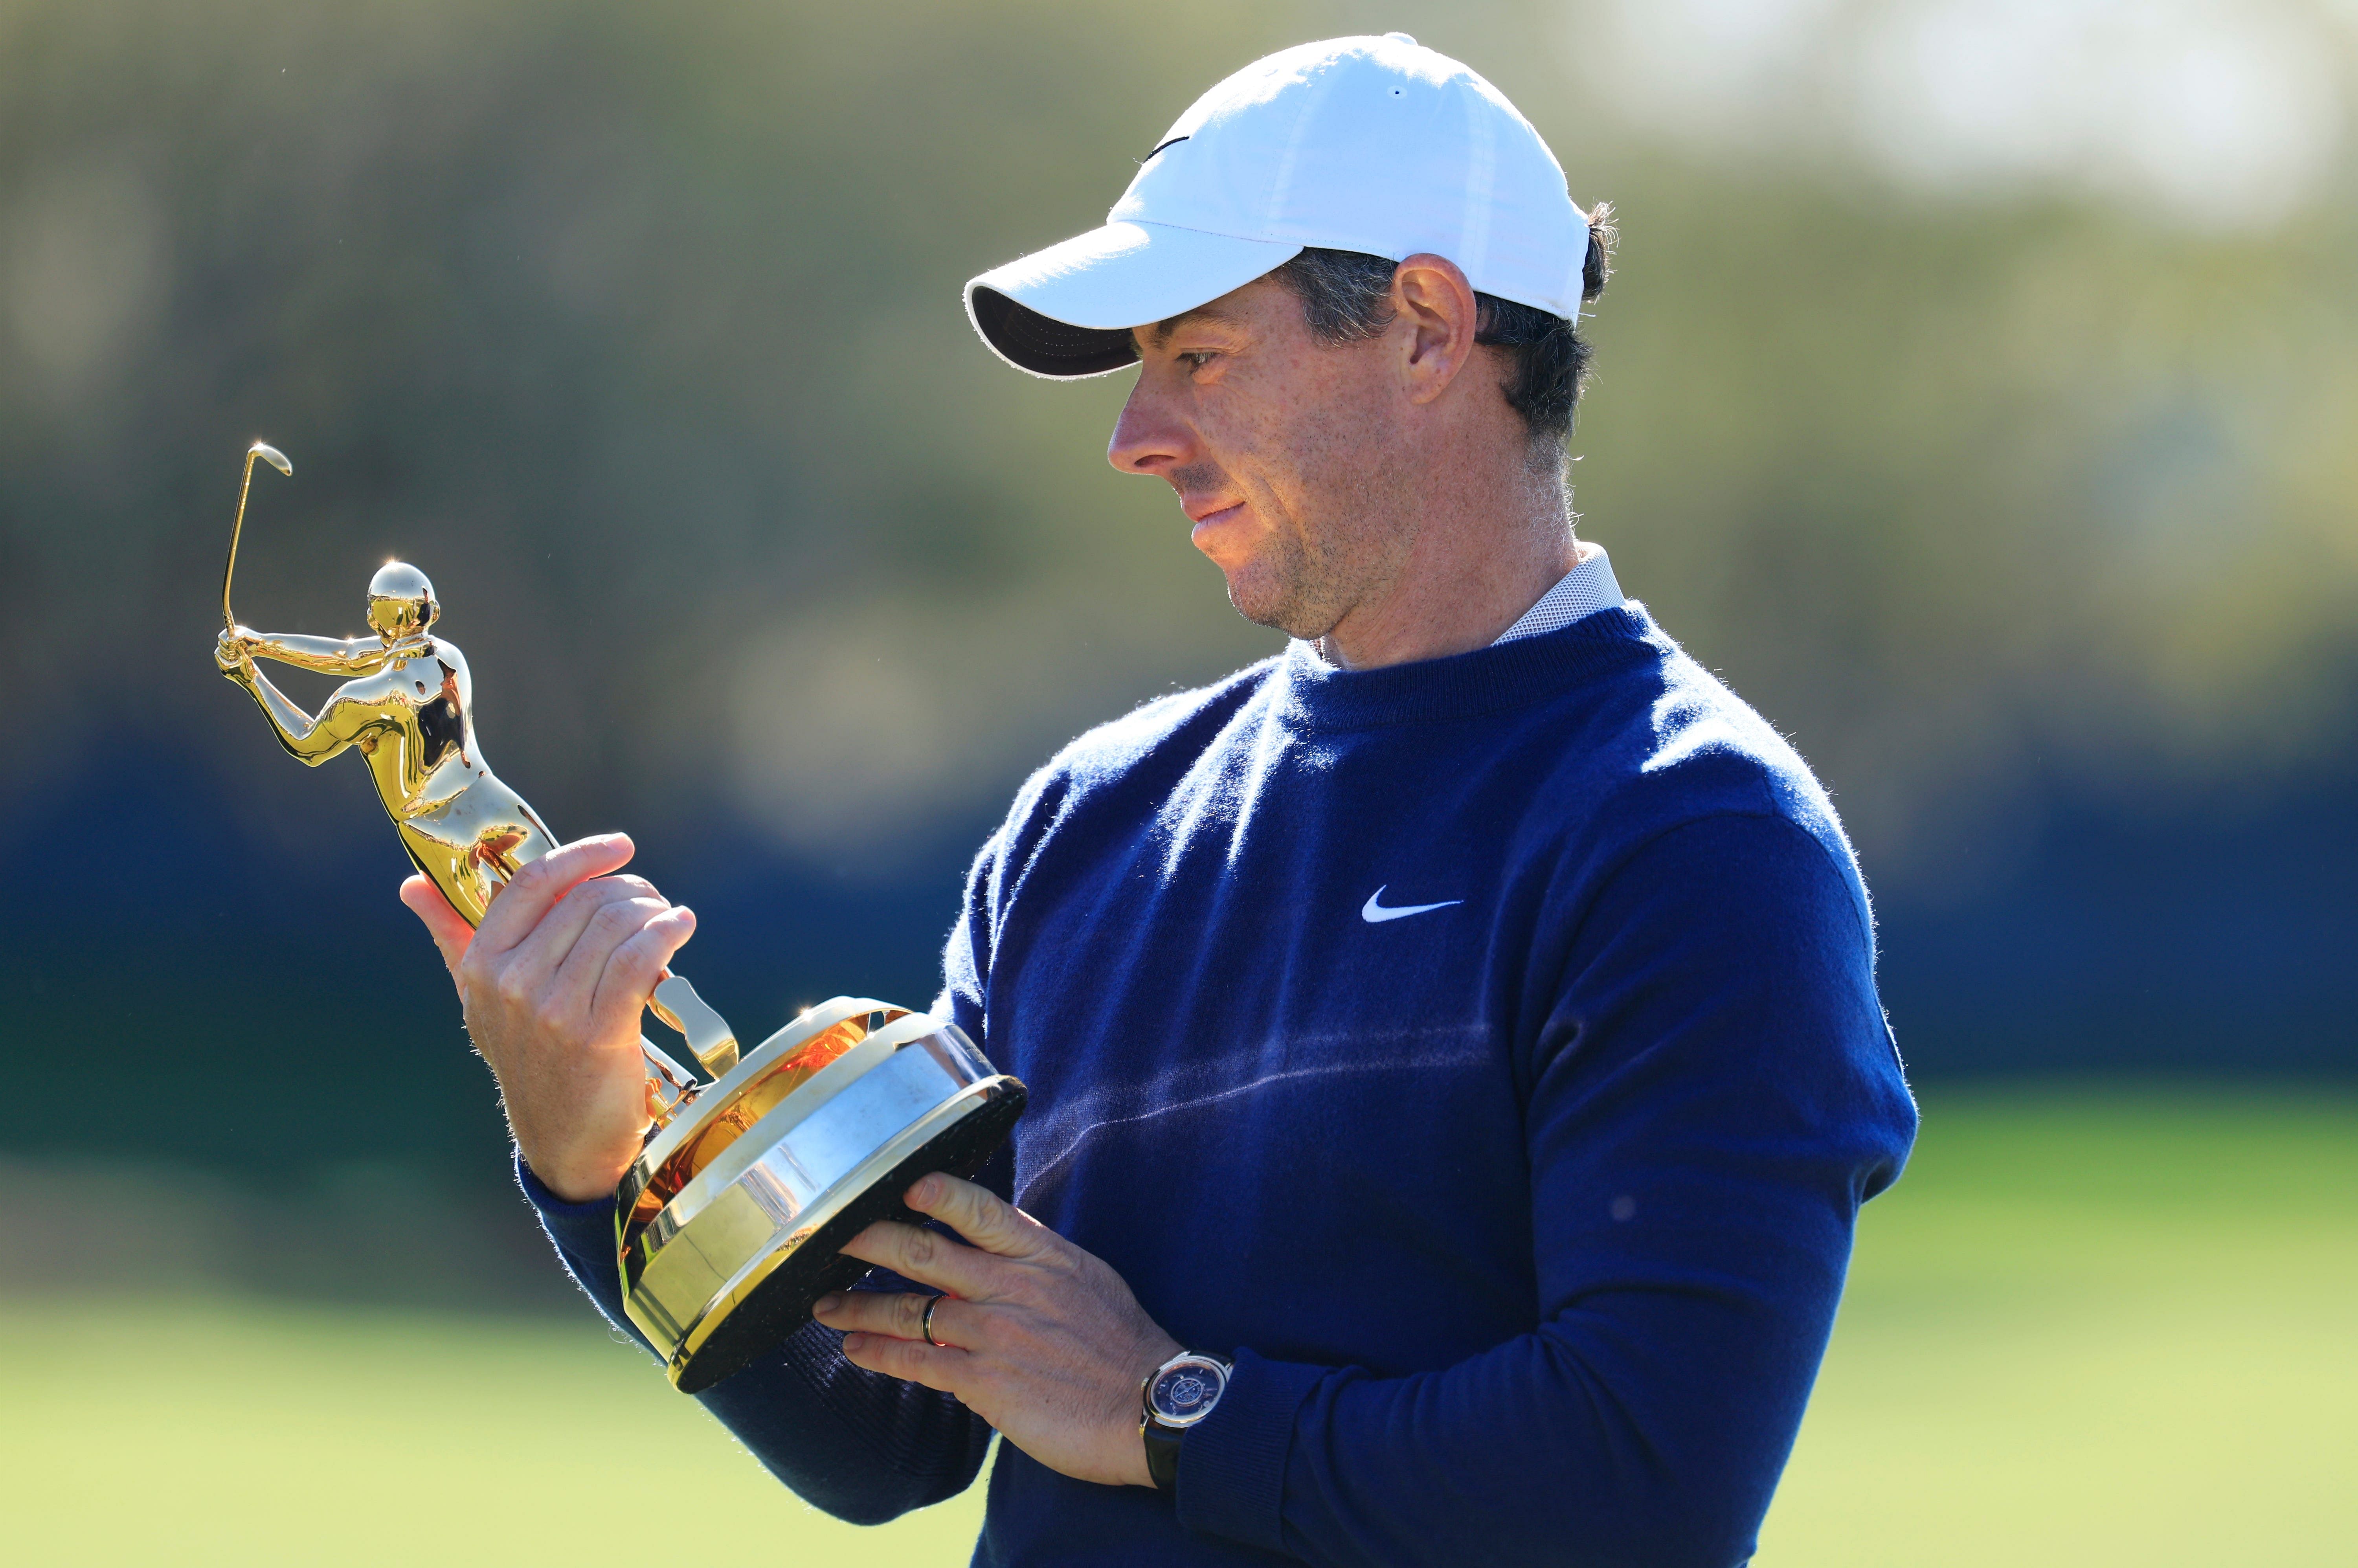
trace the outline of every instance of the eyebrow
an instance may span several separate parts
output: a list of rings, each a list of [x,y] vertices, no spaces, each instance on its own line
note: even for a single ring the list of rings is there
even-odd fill
[[[1230,322],[1238,319],[1234,314],[1219,308],[1216,303],[1208,303],[1157,322],[1151,330],[1152,340],[1158,348],[1182,325],[1192,320],[1206,320]]]

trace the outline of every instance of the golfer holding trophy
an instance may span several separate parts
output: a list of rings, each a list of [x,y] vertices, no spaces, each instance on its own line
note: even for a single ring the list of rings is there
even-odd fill
[[[362,750],[419,872],[401,891],[439,946],[508,1110],[521,1179],[570,1272],[789,1487],[841,1519],[877,1522],[963,1491],[1000,1434],[978,1563],[1731,1564],[1748,1559],[1832,1326],[1858,1206],[1898,1176],[1915,1114],[1876,994],[1869,903],[1828,796],[1778,733],[1673,643],[1572,525],[1565,449],[1590,351],[1578,322],[1606,282],[1607,214],[1574,207],[1557,159],[1502,94],[1466,67],[1393,33],[1289,49],[1217,83],[1158,138],[1105,225],[975,278],[966,305],[988,346],[1034,376],[1136,375],[1108,452],[1116,468],[1168,481],[1239,612],[1293,638],[1286,651],[1207,688],[1161,698],[1080,737],[1033,775],[976,860],[930,1009],[839,998],[749,1050],[670,968],[696,921],[633,875],[620,835],[560,843],[481,761],[468,676],[423,573],[396,563],[370,587],[371,639],[265,637],[226,620],[217,654],[299,757]],[[351,676],[317,716],[276,692],[257,658]],[[648,1010],[680,1032],[695,1072],[642,1036]],[[713,1541],[697,1552],[765,1555],[762,1541]]]

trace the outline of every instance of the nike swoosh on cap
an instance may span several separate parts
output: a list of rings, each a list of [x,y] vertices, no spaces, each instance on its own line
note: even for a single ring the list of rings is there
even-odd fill
[[[1378,924],[1464,903],[1463,899],[1420,904],[1390,907],[1382,906],[1379,900],[1388,887],[1387,883],[1370,896],[1360,911],[1361,918],[1368,923]]]

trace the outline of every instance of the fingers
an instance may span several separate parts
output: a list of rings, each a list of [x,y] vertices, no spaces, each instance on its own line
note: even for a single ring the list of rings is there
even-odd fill
[[[845,1333],[842,1347],[846,1358],[860,1368],[957,1395],[957,1379],[973,1369],[966,1351],[957,1347],[951,1326],[953,1311],[968,1310],[954,1298],[862,1291],[830,1293],[815,1303],[814,1315],[824,1325]],[[927,1304],[934,1303],[931,1341],[925,1335]]]
[[[672,956],[693,935],[697,923],[693,911],[684,906],[672,906],[645,920],[637,933],[615,948],[603,965],[590,1004],[590,1016],[600,1028],[618,1028],[626,1023],[635,1031],[638,1017]]]
[[[669,907],[649,884],[636,876],[620,875],[592,878],[570,889],[539,922],[529,935],[503,955],[501,985],[516,995],[565,994],[586,1008],[606,961],[615,948],[639,931],[649,918]]]
[[[961,1350],[938,1348],[920,1341],[905,1340],[879,1334],[863,1332],[848,1335],[841,1345],[845,1357],[861,1368],[954,1394],[955,1370],[966,1357]]]
[[[910,1207],[948,1226],[972,1246],[962,1246],[933,1230],[888,1221],[871,1226],[842,1249],[848,1255],[892,1269],[903,1276],[970,1300],[991,1299],[993,1282],[999,1276],[998,1259],[1024,1260],[1038,1258],[1056,1245],[1053,1233],[984,1187],[936,1172],[914,1182],[905,1195]]]
[[[864,1332],[929,1344],[957,1345],[951,1330],[956,1297],[868,1291],[833,1292],[814,1304],[814,1316],[827,1326],[845,1333]],[[930,1339],[926,1332],[925,1313],[929,1303],[934,1304]]]
[[[459,979],[460,964],[475,931],[452,907],[438,886],[421,873],[409,877],[399,888],[400,901],[421,919],[455,981]]]
[[[627,863],[635,849],[628,836],[617,833],[581,839],[562,846],[523,868],[492,902],[476,938],[487,953],[500,956],[525,941],[557,902],[588,879],[609,874]]]
[[[1004,1264],[991,1254],[962,1244],[933,1230],[889,1221],[871,1225],[841,1249],[845,1255],[890,1269],[904,1277],[972,1301],[995,1299]]]
[[[1046,1228],[986,1188],[939,1172],[920,1178],[908,1191],[905,1199],[911,1208],[947,1225],[977,1248],[1004,1256],[1027,1257],[1036,1254],[1050,1235]]]

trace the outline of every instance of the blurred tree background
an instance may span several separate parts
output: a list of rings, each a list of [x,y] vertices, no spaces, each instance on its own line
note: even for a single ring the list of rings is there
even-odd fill
[[[1282,41],[1398,25],[1484,66],[1555,144],[1578,200],[1617,200],[1626,241],[1595,329],[1601,371],[1577,434],[1579,509],[1632,591],[1795,740],[1835,790],[1880,902],[1887,1005],[1919,1076],[2097,1065],[2343,1070],[2358,1065],[2352,975],[2358,674],[2358,226],[2349,134],[2358,13],[2303,5],[1963,5],[1944,0],[1678,0],[1671,5],[1215,5],[1171,20],[1114,5],[357,5],[9,2],[0,7],[0,623],[17,713],[0,765],[9,912],[7,1053],[26,1078],[67,1069],[103,1114],[16,1124],[16,1148],[131,1148],[247,1171],[366,1159],[481,1171],[496,1120],[429,949],[389,896],[402,860],[353,763],[308,775],[208,664],[213,583],[246,438],[286,447],[298,479],[259,478],[238,589],[240,617],[268,630],[352,631],[370,569],[395,553],[429,569],[479,677],[485,750],[562,833],[630,827],[647,873],[706,916],[687,968],[752,1036],[827,991],[926,999],[962,863],[1024,772],[1081,727],[1277,646],[1230,611],[1164,492],[1110,472],[1100,449],[1128,378],[1040,385],[990,360],[957,307],[967,275],[1095,222],[1160,131],[1206,81]],[[281,1072],[338,1109],[286,1128]]]
[[[299,769],[209,662],[216,577],[243,445],[259,434],[293,455],[297,478],[259,477],[238,584],[240,617],[266,630],[351,631],[373,567],[396,554],[427,569],[477,673],[486,751],[562,834],[627,827],[648,874],[706,917],[685,966],[752,1037],[837,990],[927,999],[963,862],[1023,773],[1065,738],[1152,693],[1211,678],[1276,646],[1233,614],[1163,490],[1114,474],[1099,453],[1128,377],[1065,386],[1020,379],[976,342],[957,304],[968,275],[1094,223],[1163,127],[1206,83],[1267,49],[1314,35],[1404,26],[1493,75],[1558,150],[1576,200],[1617,204],[1621,267],[1594,322],[1601,370],[1576,438],[1579,507],[1629,590],[1793,739],[1837,793],[1881,905],[1887,1005],[1918,1075],[2120,1065],[2345,1072],[2358,1064],[2352,788],[2358,780],[2358,179],[2346,146],[2358,17],[2347,5],[1805,0],[1198,6],[1185,22],[1115,5],[525,4],[0,3],[0,591],[17,741],[0,753],[0,849],[18,899],[5,953],[9,1054],[27,1079],[64,1070],[103,1112],[15,1127],[19,1152],[128,1149],[258,1176],[357,1161],[495,1171],[493,1105],[432,953],[389,895],[404,864],[356,764]],[[286,1124],[289,1084],[337,1112]]]
[[[2350,0],[1209,0],[1179,13],[1076,0],[725,0],[658,7],[605,0],[0,0],[0,634],[16,704],[0,764],[0,860],[10,895],[0,1050],[31,1105],[0,1137],[12,1231],[0,1268],[11,1545],[89,1561],[503,1560],[633,1561],[676,1545],[662,1510],[614,1510],[595,1473],[554,1461],[588,1430],[666,1435],[651,1489],[702,1488],[810,1552],[845,1543],[756,1474],[633,1355],[600,1342],[513,1195],[496,1105],[433,951],[392,893],[406,867],[358,763],[298,768],[211,662],[216,583],[246,443],[269,438],[297,470],[257,475],[236,591],[241,619],[268,631],[353,632],[373,568],[396,554],[429,572],[476,676],[484,749],[560,833],[629,828],[644,871],[704,917],[682,966],[751,1040],[832,992],[929,1000],[965,862],[1026,772],[1084,727],[1278,646],[1234,615],[1164,488],[1115,475],[1100,452],[1128,380],[1039,384],[990,358],[957,303],[969,275],[1097,223],[1162,131],[1206,84],[1267,50],[1318,36],[1401,28],[1484,70],[1540,125],[1581,202],[1614,200],[1624,236],[1575,445],[1582,526],[1669,629],[1796,741],[1837,795],[1878,901],[1885,999],[1929,1110],[1918,1168],[1865,1217],[1856,1285],[1768,1541],[1798,1563],[2318,1561],[2346,1546],[2358,1100],[2358,5]],[[877,1562],[947,1560],[972,1536],[973,1498],[859,1545]],[[563,1307],[565,1328],[495,1324],[499,1303]]]

